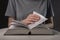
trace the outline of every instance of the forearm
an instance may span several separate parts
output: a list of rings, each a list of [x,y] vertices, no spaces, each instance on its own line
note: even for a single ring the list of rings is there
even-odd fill
[[[14,18],[13,17],[9,17],[8,20],[8,28],[9,26],[13,19],[14,21]]]
[[[25,26],[26,27],[26,25],[24,25],[22,21],[18,21],[11,17],[9,17],[8,22],[8,28],[10,25],[19,26]]]

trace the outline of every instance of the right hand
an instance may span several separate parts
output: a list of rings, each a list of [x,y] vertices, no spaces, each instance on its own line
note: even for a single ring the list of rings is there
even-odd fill
[[[26,19],[22,20],[22,22],[24,25],[28,25],[33,23],[39,20],[41,18],[37,15],[35,14],[32,14],[28,15]]]

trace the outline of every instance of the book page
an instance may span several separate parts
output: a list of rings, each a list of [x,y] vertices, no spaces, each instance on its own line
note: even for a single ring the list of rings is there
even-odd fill
[[[41,19],[33,24],[29,24],[28,27],[30,29],[35,28],[33,27],[37,27],[37,25],[41,24],[47,20],[47,18],[46,18],[42,15],[38,13],[35,11],[33,11],[33,14],[35,14],[39,16],[40,18]]]

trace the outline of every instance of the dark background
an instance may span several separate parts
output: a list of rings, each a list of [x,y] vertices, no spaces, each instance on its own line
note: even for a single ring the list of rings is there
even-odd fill
[[[8,1],[9,0],[0,0],[0,28],[4,28],[7,27],[7,18],[9,17],[5,17],[5,12],[7,7]]]
[[[6,21],[8,21],[8,17],[5,16],[5,12],[7,7],[8,1],[9,0],[0,0],[0,28],[4,28],[7,27],[8,22]],[[60,5],[60,0],[52,0],[52,3],[54,11],[55,16],[54,19],[54,24],[55,22],[54,29],[55,29],[59,31],[60,31],[60,7],[59,3]]]
[[[55,29],[59,31],[60,31],[60,0],[52,0],[53,7],[55,16],[54,19],[54,24],[55,22],[54,29]]]

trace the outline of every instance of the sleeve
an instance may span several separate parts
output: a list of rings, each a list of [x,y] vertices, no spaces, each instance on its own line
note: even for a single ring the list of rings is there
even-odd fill
[[[15,3],[15,1],[13,0],[9,0],[6,12],[5,16],[8,16],[16,18],[15,17],[16,11],[15,6],[16,8]]]
[[[49,18],[52,16],[54,16],[54,13],[52,4],[51,0],[48,0],[47,3],[48,4],[47,9],[47,13],[46,17]]]

